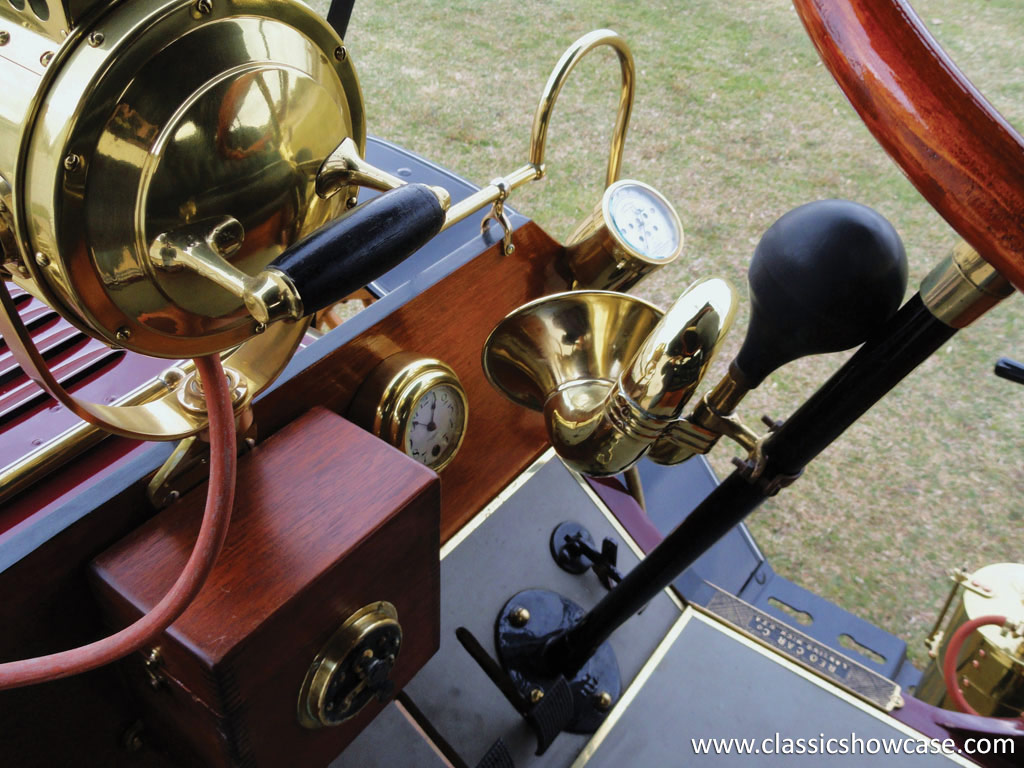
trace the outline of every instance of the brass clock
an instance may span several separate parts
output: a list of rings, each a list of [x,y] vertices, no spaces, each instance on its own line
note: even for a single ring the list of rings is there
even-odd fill
[[[435,471],[440,471],[452,461],[461,445],[466,429],[468,413],[468,403],[465,391],[453,369],[439,360],[404,351],[387,358],[374,368],[355,394],[348,415],[351,420]]]

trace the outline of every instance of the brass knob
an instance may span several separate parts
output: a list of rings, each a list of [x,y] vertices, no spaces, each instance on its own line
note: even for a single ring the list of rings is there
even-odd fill
[[[337,725],[354,716],[375,697],[383,701],[391,696],[395,685],[389,678],[401,646],[402,634],[395,607],[389,602],[381,601],[360,608],[343,623],[312,662],[300,689],[297,712],[300,724],[310,729]]]

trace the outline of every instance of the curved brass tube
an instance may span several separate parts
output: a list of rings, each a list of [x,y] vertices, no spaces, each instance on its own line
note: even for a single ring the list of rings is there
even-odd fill
[[[544,175],[544,157],[547,134],[554,105],[562,87],[576,64],[592,50],[605,45],[610,46],[617,54],[621,68],[622,82],[615,126],[612,138],[606,178],[606,187],[619,179],[627,130],[634,99],[635,85],[635,67],[631,51],[623,38],[611,30],[599,29],[582,36],[565,52],[556,65],[546,84],[535,114],[531,134],[530,163],[538,169],[538,179]]]

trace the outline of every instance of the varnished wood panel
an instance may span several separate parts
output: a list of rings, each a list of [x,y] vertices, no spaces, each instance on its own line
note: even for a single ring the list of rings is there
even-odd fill
[[[360,383],[379,361],[399,351],[411,351],[438,358],[451,365],[468,391],[469,417],[466,438],[455,461],[442,471],[442,541],[446,540],[547,447],[547,438],[540,415],[514,405],[498,393],[487,381],[481,365],[481,350],[488,335],[502,318],[517,307],[540,296],[568,289],[567,280],[555,270],[562,248],[532,222],[515,231],[516,252],[506,257],[497,244],[347,344],[342,353],[325,358],[261,401],[256,415],[260,424],[274,428],[317,401],[343,414]]]
[[[361,718],[338,727],[309,731],[296,722],[297,693],[310,663],[342,621],[362,606],[383,599],[395,604],[405,637],[392,678],[400,689],[436,650],[439,640],[439,503],[437,478],[432,472],[331,412],[318,408],[287,426],[240,461],[236,507],[222,554],[197,599],[158,642],[168,683],[156,689],[148,685],[140,656],[124,662],[152,729],[185,741],[206,765],[274,766],[287,764],[324,765],[356,735],[359,725],[383,706],[375,701]],[[123,626],[154,606],[174,582],[191,552],[205,501],[205,487],[199,487],[99,557],[94,566],[98,592],[113,626]]]

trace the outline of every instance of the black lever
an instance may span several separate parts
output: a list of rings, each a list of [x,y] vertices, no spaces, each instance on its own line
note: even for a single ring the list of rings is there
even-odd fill
[[[435,193],[424,184],[409,184],[387,192],[357,207],[340,219],[317,230],[290,247],[268,266],[285,274],[297,290],[305,314],[310,314],[328,306],[383,275],[424,245],[441,230],[445,220],[445,211]]]
[[[1019,384],[1024,384],[1024,364],[1006,357],[1000,357],[994,367],[994,372],[997,376]]]
[[[901,240],[891,225],[878,212],[848,201],[828,200],[803,205],[784,215],[769,228],[757,246],[749,272],[752,314],[746,338],[730,372],[744,388],[754,388],[778,366],[804,355],[845,349],[870,340],[875,344],[882,336],[881,329],[898,312],[907,281],[907,263]],[[724,482],[694,512],[570,628],[548,639],[539,663],[547,674],[570,675],[581,668],[617,628],[675,579],[747,513],[771,493],[771,483],[751,484],[745,474],[737,471]],[[839,416],[817,413],[815,429],[823,432],[846,413],[833,405]],[[781,431],[775,431],[764,449],[777,448]],[[792,475],[802,470],[804,461],[784,474]],[[766,475],[772,479],[781,473],[772,466]],[[782,427],[788,436],[794,432],[789,421]],[[824,448],[806,440],[808,450]],[[792,417],[799,424],[801,411]]]
[[[734,362],[748,388],[756,388],[767,375],[787,362],[810,354],[839,351],[855,347],[874,335],[899,309],[907,284],[907,260],[900,236],[885,218],[866,206],[843,200],[824,200],[803,205],[783,215],[765,232],[756,248],[748,273],[751,303],[751,316],[745,340]]]
[[[559,676],[538,701],[528,702],[511,678],[487,652],[472,633],[464,627],[457,627],[456,637],[466,650],[533,730],[538,740],[536,755],[541,756],[561,732],[567,728],[574,715],[574,705],[572,693],[564,677]]]

